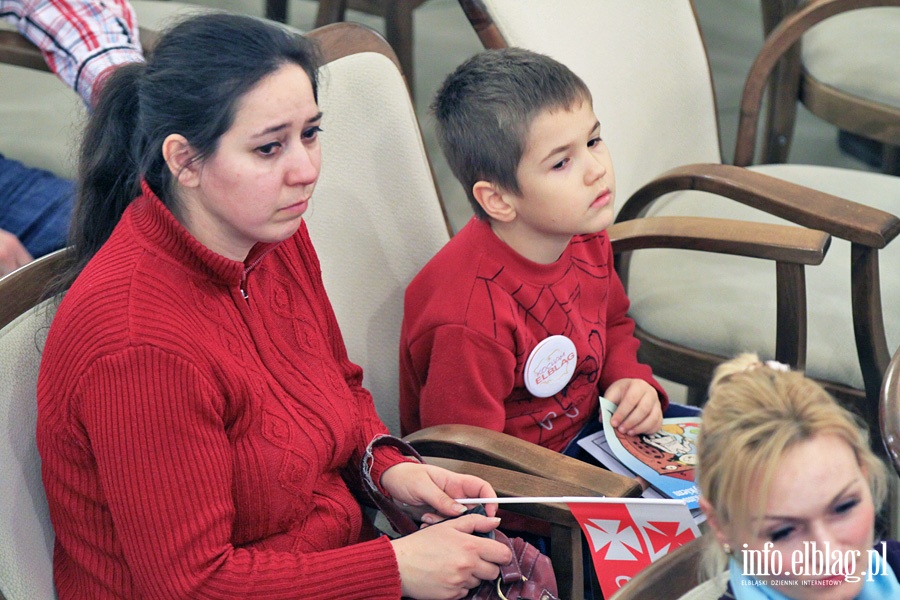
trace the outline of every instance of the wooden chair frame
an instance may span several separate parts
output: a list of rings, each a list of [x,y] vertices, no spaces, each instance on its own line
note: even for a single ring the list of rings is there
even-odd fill
[[[411,88],[414,81],[414,57],[413,11],[426,0],[320,0],[315,23],[316,29],[330,24],[344,21],[347,8],[383,17],[385,21],[385,36],[399,59],[402,71],[406,76]],[[287,8],[288,0],[266,0],[265,17],[281,22],[287,22]]]
[[[803,67],[801,55],[801,42],[797,41],[781,56],[773,76],[768,96],[768,106],[761,158],[762,163],[782,163],[787,161],[796,118],[798,99],[816,116],[841,129],[884,143],[883,171],[896,173],[898,157],[897,148],[900,144],[900,109],[845,92],[818,81]],[[832,3],[812,3],[805,0],[762,0],[764,34],[769,37],[777,32],[780,37],[786,29],[796,28],[801,35],[826,18],[844,12],[878,6],[900,6],[897,0],[850,0],[837,6]]]
[[[891,461],[896,472],[900,475],[900,348],[895,353],[885,373],[879,408],[879,419],[882,437],[887,454]]]
[[[669,192],[691,189],[718,194],[809,228],[823,231],[851,243],[852,314],[858,355],[865,386],[864,391],[830,381],[822,382],[831,393],[855,408],[868,423],[875,423],[882,376],[889,361],[881,305],[878,253],[900,233],[900,219],[895,215],[742,168],[752,163],[763,94],[777,64],[811,26],[833,15],[860,5],[900,4],[900,0],[821,0],[782,21],[764,45],[748,75],[742,98],[734,166],[719,164],[694,164],[673,169],[648,183],[625,202],[610,233],[612,238],[619,223],[640,218],[657,199]],[[691,399],[701,399],[715,367],[727,358],[680,345],[650,334],[638,326],[635,334],[642,342],[640,355],[660,376],[687,385]],[[783,262],[778,261],[778,320],[776,336],[776,359],[800,368],[806,364],[805,319],[793,323],[785,317],[805,293]],[[504,48],[507,42],[480,0],[458,0],[485,48]],[[616,266],[624,284],[628,278],[628,257],[620,256]]]

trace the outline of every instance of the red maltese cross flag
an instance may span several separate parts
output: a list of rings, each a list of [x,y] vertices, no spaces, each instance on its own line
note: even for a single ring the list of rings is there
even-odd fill
[[[569,508],[581,526],[592,552],[593,563],[604,597],[608,598],[641,570],[670,551],[700,536],[700,532],[685,504],[678,501],[616,500],[605,499],[602,503],[568,503]]]

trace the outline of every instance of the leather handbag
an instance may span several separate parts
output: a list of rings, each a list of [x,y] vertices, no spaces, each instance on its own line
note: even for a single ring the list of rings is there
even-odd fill
[[[494,539],[508,545],[512,551],[513,558],[509,564],[500,567],[500,576],[494,581],[484,581],[465,597],[476,600],[558,600],[557,582],[550,559],[531,544],[518,537],[511,539],[501,532],[494,530]]]
[[[471,590],[465,598],[475,600],[558,600],[558,588],[551,561],[534,546],[521,538],[509,538],[499,530],[494,530],[488,536],[509,546],[512,552],[512,558],[509,564],[500,566],[500,575],[496,580],[484,581],[477,587]],[[404,535],[411,534],[419,529],[415,522],[380,491],[371,478],[370,473],[373,448],[383,445],[396,447],[403,453],[424,462],[418,452],[407,443],[391,436],[380,436],[369,445],[362,466],[362,478],[371,499],[388,520],[397,533]]]

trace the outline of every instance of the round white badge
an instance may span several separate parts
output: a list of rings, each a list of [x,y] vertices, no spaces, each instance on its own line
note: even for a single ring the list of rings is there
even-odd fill
[[[564,388],[572,378],[577,361],[577,353],[575,345],[568,337],[561,335],[555,335],[547,338],[537,344],[530,354],[525,366],[524,378],[526,387],[533,396],[543,398],[553,396]]]

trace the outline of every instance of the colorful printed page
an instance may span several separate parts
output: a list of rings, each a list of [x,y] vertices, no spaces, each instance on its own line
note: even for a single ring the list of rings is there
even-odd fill
[[[696,443],[701,421],[700,417],[683,417],[664,419],[662,428],[656,433],[630,436],[620,434],[609,423],[616,406],[601,396],[600,407],[607,443],[615,456],[623,465],[667,497],[685,501],[690,509],[698,508],[699,493],[692,479],[696,462]]]

